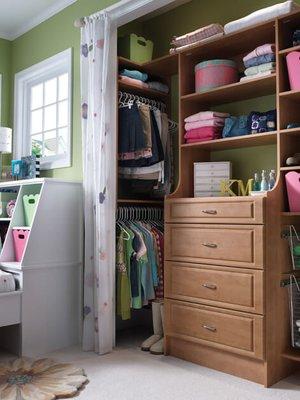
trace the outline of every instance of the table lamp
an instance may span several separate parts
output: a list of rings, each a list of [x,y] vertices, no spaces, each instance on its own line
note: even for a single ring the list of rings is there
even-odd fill
[[[0,127],[0,179],[2,179],[2,155],[5,154],[11,154],[12,152],[12,129],[7,127]]]

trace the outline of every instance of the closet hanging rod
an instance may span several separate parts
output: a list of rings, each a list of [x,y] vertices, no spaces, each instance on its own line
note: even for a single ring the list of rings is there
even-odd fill
[[[159,207],[152,207],[130,206],[122,206],[117,208],[117,221],[128,220],[128,219],[133,220],[142,220],[157,221],[162,222],[163,220],[163,209]]]
[[[164,112],[166,111],[166,104],[160,101],[151,99],[146,97],[135,95],[131,93],[120,91],[118,93],[118,97],[119,103],[128,104],[134,102],[139,102],[150,106],[151,107],[157,108]]]

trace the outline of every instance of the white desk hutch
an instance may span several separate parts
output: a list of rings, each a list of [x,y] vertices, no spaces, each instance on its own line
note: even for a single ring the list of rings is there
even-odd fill
[[[14,190],[17,194],[15,209],[11,218],[0,218],[0,224],[8,224],[7,231],[0,255],[0,268],[14,274],[17,282],[17,291],[0,294],[0,343],[2,347],[17,355],[24,356],[34,356],[43,354],[79,343],[80,338],[81,320],[81,311],[82,241],[82,187],[81,183],[60,181],[55,179],[35,179],[0,183],[0,192]],[[24,194],[40,194],[35,211],[26,247],[21,261],[16,263],[13,240],[13,227],[21,227],[25,226],[23,203]]]

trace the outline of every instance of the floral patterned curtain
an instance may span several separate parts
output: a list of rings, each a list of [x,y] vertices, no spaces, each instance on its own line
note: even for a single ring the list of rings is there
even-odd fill
[[[81,74],[83,173],[85,225],[84,270],[84,300],[83,349],[87,351],[93,350],[98,353],[104,354],[112,350],[114,339],[114,306],[113,297],[114,293],[115,237],[115,211],[116,179],[112,154],[116,154],[114,134],[110,124],[114,101],[113,93],[108,84],[108,71],[111,67],[109,62],[110,54],[111,23],[108,15],[103,12],[95,17],[85,18],[84,26],[81,30]]]

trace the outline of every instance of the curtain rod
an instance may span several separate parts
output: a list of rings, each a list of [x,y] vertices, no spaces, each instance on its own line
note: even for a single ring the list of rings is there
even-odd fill
[[[74,22],[74,27],[79,28],[81,28],[85,26],[85,22],[86,18],[96,18],[98,17],[105,12],[112,12],[121,7],[132,2],[133,1],[134,3],[134,0],[122,0],[102,10],[96,12],[87,17],[83,17],[77,18]]]

